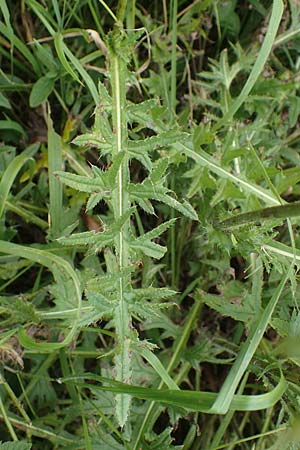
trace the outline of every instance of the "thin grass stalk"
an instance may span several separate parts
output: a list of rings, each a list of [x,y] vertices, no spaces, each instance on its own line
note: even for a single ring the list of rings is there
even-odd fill
[[[63,204],[63,191],[61,182],[54,176],[54,172],[62,169],[62,145],[60,136],[54,131],[53,124],[51,118],[51,112],[49,107],[47,120],[48,130],[48,159],[49,181],[49,200],[50,232],[51,238],[55,238],[59,236],[62,224]]]
[[[7,393],[15,407],[20,413],[27,422],[30,423],[30,418],[27,414],[20,401],[15,394],[13,390],[7,382],[3,377],[1,373],[0,376],[0,383],[3,384],[4,387]]]
[[[11,437],[13,441],[18,441],[18,439],[13,427],[10,419],[6,412],[5,407],[2,401],[1,396],[0,399],[0,413],[6,425]]]
[[[174,343],[174,351],[170,360],[168,366],[166,370],[169,375],[172,371],[179,364],[180,357],[186,346],[189,337],[194,327],[196,321],[200,314],[202,307],[203,303],[200,299],[200,301],[196,301],[191,309],[190,313],[184,326],[183,332],[180,336],[179,340]],[[151,419],[153,417],[157,418],[159,414],[160,409],[157,405],[156,402],[152,401],[149,406],[145,414],[144,420],[140,428],[133,450],[137,450],[143,435],[145,433]],[[165,382],[161,381],[157,389],[161,389],[164,387],[164,383]],[[189,363],[187,367],[190,367]],[[175,382],[179,382],[176,379]]]

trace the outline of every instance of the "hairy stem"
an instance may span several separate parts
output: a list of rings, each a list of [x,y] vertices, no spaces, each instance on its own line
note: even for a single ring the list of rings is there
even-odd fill
[[[115,145],[114,156],[125,151],[125,156],[118,172],[117,179],[117,186],[113,194],[113,207],[114,215],[116,222],[130,208],[130,204],[128,190],[129,178],[129,160],[126,154],[127,142],[127,120],[125,111],[126,99],[126,62],[119,54],[121,49],[115,48],[111,48],[109,53],[110,59],[110,66],[112,97],[113,106],[112,111],[112,121],[115,140]],[[116,377],[118,381],[128,382],[130,377],[130,354],[129,352],[131,319],[128,310],[125,293],[130,285],[130,276],[121,276],[119,281],[118,290],[118,304],[115,314],[115,324],[118,343],[115,360],[116,370]],[[118,268],[120,274],[130,265],[130,260],[128,244],[129,220],[127,220],[118,233],[115,239],[115,244]],[[120,394],[117,398],[117,414],[120,425],[124,425],[127,417],[130,396]],[[113,46],[119,42],[118,38],[112,40]]]

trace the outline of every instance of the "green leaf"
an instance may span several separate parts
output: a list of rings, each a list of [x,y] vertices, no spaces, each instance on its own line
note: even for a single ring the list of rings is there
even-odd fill
[[[169,163],[167,158],[162,158],[155,162],[155,165],[152,172],[151,173],[148,178],[149,181],[154,184],[160,183],[161,184]]]
[[[62,186],[55,176],[55,171],[60,169],[63,163],[62,150],[62,138],[55,132],[51,118],[50,107],[48,113],[48,164],[49,190],[49,205],[50,227],[48,235],[49,239],[53,239],[60,235],[64,224],[64,216],[65,212],[63,209],[63,191]]]
[[[238,36],[240,29],[240,22],[238,14],[234,11],[234,6],[230,6],[235,4],[231,2],[223,2],[218,6],[219,12],[218,12],[220,19],[220,23],[222,27],[224,30],[223,32],[229,35],[230,38],[235,38]]]
[[[218,295],[206,293],[202,292],[204,302],[211,308],[217,311],[224,316],[229,316],[237,321],[246,322],[248,325],[253,319],[261,314],[260,306],[261,302],[261,291],[260,287],[261,283],[261,274],[258,268],[254,275],[255,277],[253,281],[253,293],[248,292],[244,284],[237,280],[232,280],[220,286],[219,289],[221,293]]]
[[[132,248],[141,251],[146,255],[153,258],[158,259],[162,258],[166,252],[167,248],[151,241],[151,239],[155,239],[168,229],[172,225],[173,225],[176,219],[172,219],[163,223],[157,227],[148,232],[134,240],[129,242],[130,248]]]
[[[105,185],[102,178],[98,176],[99,177],[89,177],[83,176],[61,171],[58,171],[54,174],[65,184],[81,192],[94,193],[101,193],[102,197],[107,196],[111,193],[106,188],[105,190]]]
[[[84,68],[80,61],[77,59],[65,44],[63,40],[63,35],[60,33],[55,33],[54,38],[54,42],[57,54],[62,64],[65,69],[71,76],[74,80],[81,84],[82,83],[77,74],[78,71],[84,81],[91,94],[95,104],[98,105],[99,103],[99,97],[96,86],[93,80]],[[75,72],[74,68],[75,68],[77,72]]]
[[[77,323],[80,317],[81,303],[82,302],[81,295],[82,296],[80,282],[76,273],[70,264],[62,258],[48,251],[15,244],[10,242],[0,241],[0,252],[17,256],[22,255],[22,257],[43,265],[49,268],[53,273],[56,280],[61,283],[65,283],[66,280],[71,279],[74,286],[74,291],[77,309],[77,313],[71,328],[67,333],[65,338],[60,342],[46,343],[38,343],[32,338],[28,336],[23,328],[20,329],[19,334],[20,344],[27,348],[48,352],[68,345],[71,341],[77,329]]]
[[[274,310],[278,302],[286,283],[290,276],[292,264],[275,291],[268,304],[257,320],[252,325],[247,339],[242,346],[240,351],[223,384],[219,394],[212,408],[211,412],[225,414],[231,406],[233,397],[238,385],[247,369],[250,362],[264,334],[271,319]]]
[[[231,119],[246,99],[251,91],[261,72],[268,58],[275,40],[277,31],[280,23],[284,8],[282,0],[274,0],[272,7],[272,12],[267,31],[266,35],[254,65],[248,78],[239,95],[221,120],[217,124],[215,128],[219,128],[224,125],[227,121]]]
[[[99,250],[105,246],[110,245],[113,241],[113,234],[111,230],[107,230],[102,232],[90,231],[78,233],[75,233],[68,237],[62,237],[57,239],[58,242],[64,245],[81,246],[93,245],[93,248],[97,248]]]
[[[118,234],[126,222],[132,214],[135,208],[129,208],[126,212],[115,221],[111,226],[100,232],[93,231],[89,231],[80,233],[75,233],[70,236],[66,237],[61,237],[56,240],[63,245],[82,246],[91,246],[91,251],[96,253],[104,247],[112,244],[114,239]]]
[[[125,156],[125,153],[126,152],[122,151],[117,153],[114,157],[112,166],[105,172],[105,180],[107,184],[110,188],[112,190],[114,189],[117,183],[117,176]]]
[[[45,101],[46,101],[49,96],[51,93],[54,87],[55,79],[47,76],[46,76],[39,78],[34,84],[31,91],[29,99],[29,103],[31,108],[35,108],[40,105]]]
[[[1,317],[5,316],[4,320],[10,324],[20,324],[28,322],[38,323],[40,319],[40,315],[32,303],[21,297],[0,297]]]
[[[129,189],[130,194],[132,199],[136,201],[138,204],[146,210],[150,210],[149,212],[153,210],[152,206],[148,203],[149,199],[156,200],[165,204],[178,211],[185,216],[193,220],[198,220],[198,216],[196,212],[190,204],[185,200],[181,203],[166,193],[168,191],[166,187],[155,185],[147,178],[142,184],[130,184]]]
[[[125,268],[120,272],[116,271],[112,272],[108,272],[104,275],[94,277],[88,280],[87,285],[87,290],[91,291],[98,292],[99,288],[99,285],[101,285],[101,292],[104,294],[110,292],[115,291],[117,285],[120,281],[120,279],[125,279],[136,269],[132,266]]]
[[[181,446],[174,446],[173,443],[174,439],[172,435],[173,431],[172,427],[167,427],[161,433],[157,434],[157,433],[152,431],[147,433],[146,437],[147,443],[144,444],[148,446],[146,447],[145,445],[145,450],[177,450],[175,449],[180,450],[185,448]],[[146,444],[149,443],[148,445]]]
[[[100,81],[98,83],[98,89],[101,101],[101,105],[106,106],[111,106],[112,102],[112,99],[107,90],[104,84]]]
[[[91,194],[87,202],[86,207],[86,211],[92,211],[94,207],[96,207],[99,202],[103,199],[103,193],[98,193],[100,194]],[[110,191],[104,191],[104,193],[108,192]]]
[[[66,48],[66,47],[63,41],[63,37],[61,33],[55,33],[54,38],[54,42],[56,50],[58,56],[60,61],[67,73],[69,73],[74,80],[81,84],[82,84],[78,76],[68,61],[65,54]]]
[[[17,122],[12,120],[0,120],[0,130],[10,130],[14,131],[18,133],[25,138],[26,134],[24,130],[21,125]]]
[[[52,51],[52,47],[46,44],[47,45],[39,43],[36,39],[34,42],[35,53],[36,57],[40,62],[43,66],[47,68],[47,74],[51,73],[51,75],[53,75],[52,79],[55,75],[59,76],[59,65],[58,61],[54,56]]]
[[[169,389],[178,390],[179,390],[179,388],[175,382],[170,376],[164,367],[161,362],[155,355],[147,346],[147,343],[143,342],[139,342],[135,347],[137,352],[144,358],[148,361],[148,362],[154,369],[161,379],[166,385]]]
[[[239,186],[245,193],[253,194],[257,197],[263,200],[268,204],[273,205],[279,205],[279,201],[277,197],[270,191],[245,179],[240,176],[236,176],[225,169],[213,158],[207,153],[200,149],[194,150],[191,143],[187,144],[176,144],[177,150],[184,153],[189,157],[193,159],[196,163],[207,168],[221,177],[231,181]]]
[[[171,130],[159,133],[159,134],[142,140],[130,141],[128,147],[130,151],[136,149],[141,152],[149,152],[161,147],[164,147],[172,145],[177,142],[184,142],[189,136],[189,134],[176,129],[177,130]]]
[[[71,142],[75,145],[82,146],[95,147],[101,149],[105,149],[110,152],[112,148],[112,144],[105,141],[100,134],[96,132],[92,132],[90,133],[86,133],[78,136]]]
[[[239,214],[224,220],[214,225],[224,229],[228,229],[236,227],[241,225],[268,219],[280,218],[285,219],[289,217],[296,217],[300,215],[300,202],[293,202],[283,205],[270,207]]]
[[[136,104],[128,104],[126,110],[129,122],[133,123],[134,121],[147,128],[151,129],[158,132],[157,127],[153,120],[151,115],[151,111],[159,106],[159,101],[156,99],[150,99],[143,102]]]
[[[0,22],[0,32],[11,42],[12,46],[19,50],[20,52],[23,56],[25,60],[29,62],[29,63],[32,67],[35,74],[40,75],[40,68],[38,62],[32,54],[30,50],[29,51],[29,46],[27,45],[19,39],[13,31],[11,26],[9,25],[10,24],[6,25],[1,21]],[[0,4],[4,4],[3,0],[2,0]]]
[[[174,202],[172,197],[170,197],[172,201],[168,204],[185,216],[193,220],[197,221],[199,220],[198,215],[194,208],[192,206],[188,201],[184,199],[182,203],[178,202],[175,199]]]
[[[155,401],[155,402],[187,409],[189,411],[198,411],[206,413],[219,414],[224,414],[224,412],[212,411],[212,407],[218,398],[219,394],[210,392],[181,390],[173,390],[145,388],[115,381],[111,379],[93,374],[86,374],[80,377],[71,377],[60,380],[66,382],[75,382],[79,386],[85,387],[95,391],[100,390],[118,393],[126,393],[138,398]],[[287,384],[282,376],[277,386],[271,391],[265,394],[253,395],[234,395],[230,405],[230,410],[241,411],[252,411],[266,409],[276,404],[282,397],[287,387]],[[87,379],[107,384],[104,386],[98,385],[79,381]]]
[[[5,207],[5,203],[8,197],[11,188],[16,177],[18,173],[27,161],[30,160],[30,155],[27,154],[27,152],[23,152],[23,153],[15,157],[10,163],[3,174],[1,179],[0,186],[0,219],[3,214]]]
[[[93,306],[94,312],[93,311],[94,317],[93,321],[98,320],[101,318],[111,318],[113,314],[114,310],[117,305],[117,302],[115,296],[115,290],[112,295],[108,298],[101,293],[87,290],[85,292],[87,297],[89,301],[89,304]]]
[[[177,294],[177,292],[173,290],[168,288],[163,288],[150,287],[146,288],[142,288],[134,289],[132,293],[133,296],[135,301],[146,300],[157,300],[172,297]]]
[[[136,147],[131,145],[132,141],[129,143],[128,152],[131,158],[138,160],[150,173],[152,169],[152,163],[150,158],[146,152],[141,151],[141,150],[137,145]]]
[[[8,99],[0,92],[0,105],[1,109],[2,107],[4,108],[11,109],[11,106]]]
[[[300,262],[300,250],[298,249],[294,249],[291,247],[282,243],[273,240],[263,245],[262,250],[267,253],[270,252],[277,255],[277,256],[286,258],[291,261],[295,261],[298,265]]]
[[[158,237],[167,230],[173,225],[174,225],[177,219],[175,218],[162,223],[148,232],[144,234],[139,238],[137,239],[144,238],[149,239],[153,239]]]
[[[138,250],[142,252],[147,256],[157,259],[161,259],[165,254],[167,250],[167,248],[158,244],[155,243],[148,239],[141,237],[134,241],[129,243],[131,249],[133,249]]]

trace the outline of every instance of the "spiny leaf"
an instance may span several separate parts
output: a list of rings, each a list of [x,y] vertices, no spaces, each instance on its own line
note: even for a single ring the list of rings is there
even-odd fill
[[[22,323],[29,322],[38,323],[40,318],[39,314],[32,303],[28,301],[24,298],[18,297],[0,297],[0,302],[1,314],[2,320],[8,321],[10,324],[15,323]]]
[[[93,128],[93,133],[94,131],[95,135],[101,136],[104,141],[108,143],[112,143],[113,142],[112,131],[108,113],[107,110],[109,109],[106,105],[105,110],[103,105],[101,104],[98,106],[96,106],[95,113],[95,120]]]
[[[106,142],[106,140],[100,135],[99,137],[99,133],[93,132],[91,133],[86,133],[78,136],[71,142],[75,145],[82,146],[95,147],[97,148],[106,150],[107,152],[111,151],[112,147],[112,143],[110,142]]]
[[[143,299],[146,300],[157,300],[172,297],[177,294],[177,292],[173,290],[168,288],[164,288],[148,287],[149,288],[144,288],[134,289],[132,293],[133,296],[135,301],[138,301]]]
[[[82,320],[86,324],[91,323],[103,318],[108,319],[113,317],[114,310],[117,305],[116,298],[112,298],[112,295],[108,298],[103,295],[99,292],[97,292],[86,290],[85,292],[88,300],[87,305],[92,307],[92,311],[86,314],[87,315],[82,315],[80,326],[82,326]],[[83,304],[85,305],[85,301]]]
[[[153,119],[151,115],[151,111],[155,108],[160,108],[161,110],[165,109],[159,105],[159,101],[155,99],[151,99],[137,104],[129,104],[126,109],[126,112],[128,117],[128,121],[132,123],[132,122],[136,122],[141,125],[145,127],[153,130],[157,132],[161,131],[160,127],[158,127],[156,123]]]
[[[113,240],[113,235],[111,230],[107,230],[102,232],[90,231],[78,233],[75,233],[68,237],[62,237],[57,239],[58,242],[64,245],[84,246],[89,245],[93,245],[93,247],[102,248],[103,246],[111,244]]]
[[[105,186],[103,180],[99,177],[87,177],[70,173],[68,172],[59,171],[55,173],[63,183],[77,190],[82,192],[95,193],[101,193],[103,197],[111,195],[109,190],[105,190]]]
[[[91,194],[91,195],[88,200],[86,206],[86,210],[87,212],[93,210],[93,208],[95,208],[99,202],[103,199],[103,195],[101,194]]]
[[[129,144],[128,153],[130,156],[132,158],[138,160],[150,173],[152,170],[152,163],[150,158],[147,153],[140,150],[138,146],[135,148],[132,147],[130,143]]]
[[[132,199],[139,203],[142,207],[141,201],[147,202],[150,199],[156,200],[165,204],[178,211],[185,216],[193,220],[198,221],[198,216],[196,212],[190,204],[185,200],[181,203],[166,193],[169,190],[163,186],[154,185],[147,179],[141,184],[130,184],[129,189],[130,194]],[[150,208],[146,202],[146,207]]]
[[[117,175],[123,161],[126,154],[123,150],[114,157],[112,166],[105,172],[105,179],[107,183],[107,184],[112,190],[114,189],[116,185]]]
[[[111,245],[119,232],[134,211],[134,208],[131,208],[121,216],[109,227],[107,227],[104,231],[98,232],[94,231],[88,231],[79,233],[75,233],[70,236],[58,238],[57,241],[63,245],[82,246],[90,246],[92,252],[96,252],[100,251],[103,247]]]
[[[87,286],[88,291],[98,292],[100,285],[101,287],[101,292],[104,294],[112,292],[115,292],[117,284],[118,284],[121,278],[126,279],[135,269],[134,265],[126,268],[122,272],[107,273],[104,275],[93,278],[88,281]]]
[[[175,145],[178,151],[185,153],[189,157],[193,159],[198,164],[207,168],[221,177],[231,181],[241,187],[241,189],[247,193],[253,194],[267,202],[267,204],[278,205],[279,201],[272,192],[241,177],[242,176],[237,176],[224,169],[217,161],[204,151],[200,149],[194,150],[192,143],[188,143],[182,144],[180,143]]]
[[[135,207],[131,207],[123,214],[111,225],[111,229],[112,229],[114,233],[121,231],[122,227],[126,224],[128,220],[134,212],[135,211]]]
[[[175,218],[162,223],[148,232],[144,234],[140,237],[137,239],[144,238],[149,239],[153,239],[158,237],[163,233],[171,226],[175,223],[177,219]]]
[[[98,88],[100,99],[101,105],[104,106],[111,106],[112,102],[111,96],[109,94],[104,84],[100,81],[98,83]]]
[[[131,314],[150,321],[155,323],[155,318],[160,318],[161,316],[161,310],[171,307],[172,305],[168,303],[162,302],[146,302],[145,301],[141,302],[129,303],[129,310]],[[153,326],[154,329],[157,326]]]
[[[241,290],[240,297],[236,298],[229,299],[221,295],[216,295],[204,293],[203,297],[204,301],[208,306],[222,314],[224,316],[229,316],[238,321],[245,322],[249,323],[255,316],[256,311],[255,311],[252,297],[250,294],[246,295]]]
[[[155,211],[151,203],[148,199],[137,197],[133,197],[132,200],[136,201],[141,208],[146,212],[149,214],[154,215],[155,215]]]
[[[155,165],[152,171],[147,180],[154,184],[161,184],[169,163],[167,158],[162,158],[155,162]]]
[[[149,239],[148,239],[141,237],[140,238],[130,242],[130,244],[129,242],[130,248],[141,251],[146,255],[153,258],[157,259],[161,259],[165,254],[167,250],[167,248],[153,242]]]
[[[130,141],[129,146],[129,150],[133,149],[137,149],[142,152],[149,152],[155,150],[156,148],[168,146],[173,144],[177,142],[184,142],[189,136],[189,134],[178,130],[169,130],[171,131],[166,131],[142,140]]]
[[[156,199],[166,204],[172,208],[178,211],[185,216],[193,220],[198,221],[198,216],[196,212],[189,202],[185,200],[181,203],[172,197],[168,195],[164,194],[161,195],[159,194]]]
[[[130,247],[134,249],[142,251],[146,255],[158,259],[162,258],[167,250],[166,247],[160,245],[151,241],[151,239],[157,238],[159,236],[169,228],[177,219],[172,219],[168,221],[161,224],[152,230],[144,234],[133,241],[129,242]]]

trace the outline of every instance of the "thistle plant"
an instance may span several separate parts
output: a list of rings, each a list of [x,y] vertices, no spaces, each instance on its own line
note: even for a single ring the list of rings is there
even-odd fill
[[[198,220],[197,214],[187,201],[179,202],[166,185],[166,174],[169,164],[166,148],[175,142],[186,139],[186,133],[181,132],[177,126],[170,130],[164,132],[162,123],[150,113],[159,107],[156,101],[148,101],[138,104],[132,104],[125,98],[129,77],[127,69],[134,44],[141,33],[127,32],[117,26],[107,37],[108,78],[110,85],[110,94],[102,82],[99,83],[99,92],[100,104],[96,105],[95,114],[95,123],[92,132],[77,137],[73,142],[78,145],[95,146],[99,149],[99,157],[107,161],[109,167],[105,170],[92,166],[92,176],[87,177],[69,173],[57,172],[59,179],[66,185],[90,194],[86,208],[90,213],[101,201],[105,201],[108,208],[107,218],[102,218],[103,231],[97,232],[93,231],[78,233],[59,239],[60,244],[79,246],[83,245],[88,247],[90,252],[98,253],[108,248],[113,251],[112,262],[106,269],[106,273],[98,281],[98,287],[93,279],[94,293],[100,303],[109,304],[109,308],[92,320],[111,319],[115,329],[116,339],[114,376],[116,380],[130,384],[131,376],[131,353],[142,345],[132,325],[132,315],[141,319],[152,315],[155,308],[166,307],[165,303],[159,301],[176,294],[172,290],[165,288],[155,288],[150,286],[141,288],[134,287],[132,281],[142,254],[157,259],[163,258],[167,248],[154,241],[172,225],[176,219],[171,219],[160,224],[147,233],[140,234],[134,226],[132,218],[143,210],[149,214],[155,215],[155,210],[152,204],[153,200],[160,202],[180,212],[192,220]],[[143,140],[129,140],[128,126],[133,122],[144,128],[151,128],[156,134]],[[124,425],[128,412],[130,399],[129,395],[117,395],[117,414],[120,425]],[[136,184],[131,181],[130,162],[135,158],[148,173],[144,181]],[[93,293],[87,291],[87,296],[90,301]],[[150,344],[142,344],[150,348]]]

